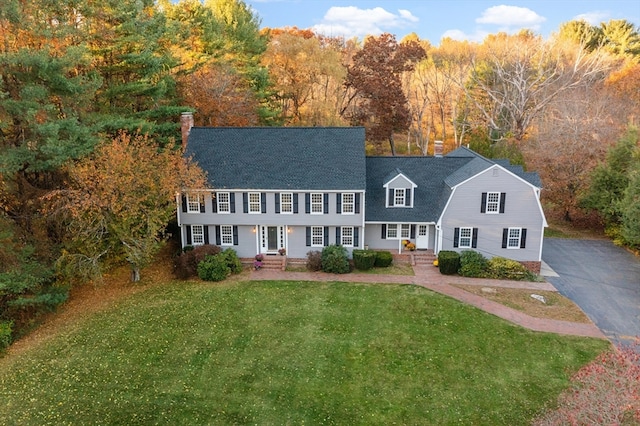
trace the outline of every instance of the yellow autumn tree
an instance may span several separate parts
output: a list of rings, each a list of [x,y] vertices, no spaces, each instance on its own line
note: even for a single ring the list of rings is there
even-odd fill
[[[179,151],[161,150],[146,137],[139,135],[133,136],[123,133],[113,140],[102,143],[92,156],[68,167],[69,180],[68,189],[54,192],[51,197],[53,211],[61,214],[68,227],[69,240],[58,264],[67,273],[85,278],[100,276],[105,265],[126,260],[131,267],[132,282],[140,280],[140,269],[150,263],[164,238],[166,226],[175,214],[177,193],[183,188],[204,188],[206,179],[204,172],[196,165],[184,159]]]

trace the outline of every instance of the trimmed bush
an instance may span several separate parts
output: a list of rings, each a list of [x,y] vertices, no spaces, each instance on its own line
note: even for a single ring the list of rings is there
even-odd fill
[[[350,272],[350,268],[348,258],[348,252],[342,245],[328,245],[322,251],[321,259],[322,265],[322,269],[324,272],[341,274]]]
[[[12,333],[13,321],[0,321],[0,353],[3,353],[10,345],[12,341]]]
[[[459,252],[453,251],[441,250],[438,255],[438,262],[439,270],[441,274],[450,275],[456,274],[460,267],[460,257]]]
[[[491,278],[515,280],[535,280],[535,275],[529,271],[526,267],[517,261],[500,257],[493,257],[488,262],[488,271]]]
[[[376,252],[372,250],[364,250],[354,249],[352,253],[353,257],[354,267],[359,270],[368,270],[374,267],[376,258]]]
[[[317,251],[309,251],[307,254],[307,262],[306,266],[308,270],[314,272],[322,270],[322,252],[315,250]]]
[[[198,264],[197,271],[200,278],[206,281],[221,281],[227,278],[231,273],[231,269],[227,265],[225,258],[223,255],[218,254],[213,256],[209,255],[202,261]]]
[[[201,245],[199,246],[185,246],[183,249],[183,253],[176,257],[174,263],[174,274],[180,279],[187,279],[198,275],[198,264],[204,260],[207,255],[216,255],[222,252],[220,246],[210,245]]]
[[[393,262],[393,256],[391,252],[385,251],[376,251],[375,267],[379,267],[383,268],[391,266]]]
[[[478,277],[476,278],[486,277],[488,273],[487,259],[480,253],[472,250],[463,250],[460,255],[460,267],[458,272],[461,276],[470,277]]]
[[[237,274],[242,272],[242,264],[235,250],[230,248],[227,248],[220,254],[224,259],[232,274]]]

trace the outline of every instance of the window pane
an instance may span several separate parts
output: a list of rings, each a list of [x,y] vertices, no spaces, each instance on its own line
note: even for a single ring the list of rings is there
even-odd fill
[[[405,204],[405,189],[395,189],[394,204],[392,205],[397,206],[404,206]]]
[[[320,226],[313,226],[312,229],[312,246],[323,246],[324,244],[324,228]]]
[[[508,233],[508,247],[511,248],[519,248],[520,246],[520,233],[521,229],[519,228],[509,228]]]
[[[465,228],[460,228],[459,241],[459,247],[462,248],[469,248],[471,247],[472,233],[472,228],[467,227]]]
[[[390,239],[394,239],[398,237],[397,230],[397,224],[388,224],[387,227],[387,238]]]
[[[192,195],[187,194],[187,212],[192,213],[199,213],[200,211],[200,196],[198,195],[190,194]]]
[[[410,225],[408,224],[402,224],[401,229],[401,238],[405,239],[410,238]]]
[[[261,211],[260,200],[261,202],[261,194],[259,193],[249,193],[249,212],[254,213],[260,213]]]
[[[192,225],[192,244],[195,245],[203,245],[204,243],[204,229],[203,225]]]
[[[311,212],[314,213],[323,213],[323,194],[321,193],[314,193],[312,194],[311,195]]]
[[[487,201],[486,212],[491,212],[496,213],[499,211],[500,193],[498,192],[491,192],[487,194]]]
[[[353,246],[353,227],[342,227],[341,230],[341,244],[344,246]]]
[[[223,213],[227,212],[226,213],[230,212],[230,194],[225,192],[219,192],[217,194],[218,212]]]
[[[233,245],[233,237],[232,226],[228,225],[222,225],[221,228],[221,245]]]
[[[345,193],[347,194],[342,194],[342,213],[354,213],[354,194],[352,193]]]
[[[293,198],[291,193],[282,193],[280,195],[281,213],[292,213],[293,211],[293,205],[292,200]]]

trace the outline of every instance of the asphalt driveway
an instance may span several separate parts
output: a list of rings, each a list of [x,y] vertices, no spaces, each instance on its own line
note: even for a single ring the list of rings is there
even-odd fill
[[[545,238],[542,259],[557,273],[557,277],[550,276],[546,278],[563,295],[575,302],[590,318],[603,333],[614,343],[631,343],[634,338],[640,336],[640,260],[630,253],[606,240],[585,240]]]

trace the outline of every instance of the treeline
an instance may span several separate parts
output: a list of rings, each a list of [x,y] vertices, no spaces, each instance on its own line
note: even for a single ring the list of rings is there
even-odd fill
[[[361,125],[366,128],[367,150],[370,154],[431,155],[435,139],[444,141],[447,151],[464,144],[489,157],[506,157],[542,174],[547,212],[569,220],[588,218],[594,209],[624,243],[637,246],[638,213],[630,206],[638,206],[637,148],[625,164],[606,159],[607,150],[623,139],[638,148],[638,134],[628,129],[640,111],[640,37],[637,28],[623,19],[594,26],[578,21],[565,23],[547,40],[531,32],[489,35],[481,44],[443,39],[438,46],[412,35],[400,41],[388,33],[362,40],[328,37],[295,28],[260,29],[260,20],[242,0],[145,0],[62,1],[4,0],[0,7],[0,337],[27,328],[36,315],[65,299],[67,284],[99,276],[104,268],[127,261],[135,277],[157,250],[175,203],[173,195],[181,186],[202,181],[205,176],[179,158],[179,116],[182,111],[194,111],[196,126],[330,126]],[[617,211],[611,215],[591,189],[606,186],[590,178],[598,165],[626,175],[615,192]]]

